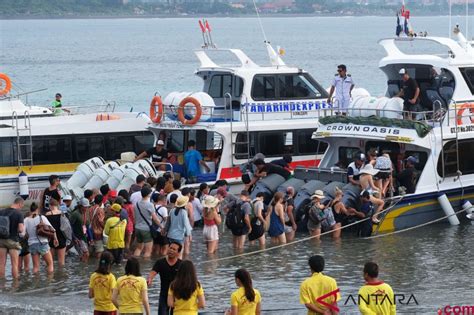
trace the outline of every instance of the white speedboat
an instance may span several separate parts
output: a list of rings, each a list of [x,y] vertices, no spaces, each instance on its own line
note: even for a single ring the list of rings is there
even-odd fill
[[[49,186],[48,177],[52,174],[57,174],[62,179],[67,179],[73,174],[77,166],[91,157],[100,156],[107,161],[119,159],[122,152],[127,151],[140,152],[153,145],[154,137],[152,133],[146,129],[150,120],[147,116],[131,112],[116,112],[114,103],[106,103],[98,105],[75,107],[66,107],[69,113],[65,112],[61,115],[54,115],[51,109],[46,107],[31,106],[22,101],[24,96],[9,90],[0,100],[0,207],[9,205],[17,195],[22,195],[28,202],[37,201],[42,191]]]

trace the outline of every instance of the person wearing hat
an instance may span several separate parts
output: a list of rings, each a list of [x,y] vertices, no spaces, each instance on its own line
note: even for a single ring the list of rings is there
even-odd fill
[[[168,162],[168,151],[164,148],[165,144],[166,143],[162,140],[160,139],[156,142],[156,146],[148,149],[139,154],[134,160],[134,162],[141,159],[146,158],[150,158],[153,165],[161,170],[166,170],[166,165],[162,164]]]
[[[418,100],[420,93],[420,89],[417,83],[414,79],[410,77],[406,69],[402,68],[399,72],[402,80],[402,88],[396,96],[404,99],[404,105],[403,109],[404,113],[404,116],[410,119],[413,119],[411,112],[417,109]]]
[[[398,180],[399,186],[402,186],[406,188],[406,193],[413,193],[415,192],[416,184],[415,186],[416,181],[415,166],[418,161],[414,156],[409,156],[405,161],[405,169],[398,174],[397,173],[396,179]]]
[[[217,250],[219,237],[218,232],[218,225],[220,225],[222,220],[220,215],[218,212],[218,207],[219,201],[215,196],[207,195],[203,200],[202,204],[203,208],[203,219],[204,223],[203,234],[204,241],[206,242],[207,250],[208,254],[213,254]]]
[[[125,233],[127,225],[127,219],[121,219],[120,214],[122,210],[122,205],[115,203],[110,207],[113,212],[113,216],[108,219],[105,224],[104,230],[104,234],[108,236],[106,247],[113,255],[115,264],[121,264],[122,260],[123,251],[125,247]]]
[[[186,237],[191,236],[192,228],[189,220],[187,211],[185,206],[189,203],[189,198],[185,196],[181,196],[176,199],[175,208],[171,210],[168,218],[169,222],[167,230],[167,236],[170,242],[176,242],[183,245]],[[180,254],[182,257],[182,252]]]
[[[321,232],[321,222],[324,216],[324,212],[323,212],[326,207],[321,202],[325,197],[323,190],[316,190],[314,194],[311,197],[311,202],[310,207],[308,211],[308,220],[307,227],[309,232],[311,236],[315,236],[316,239],[319,239]]]
[[[378,223],[379,221],[377,217],[378,213],[383,210],[384,201],[380,198],[374,196],[374,194],[380,194],[379,188],[375,185],[373,177],[380,172],[379,170],[374,168],[371,164],[367,164],[361,169],[360,176],[360,185],[362,189],[367,191],[370,195],[370,200],[373,204],[377,206],[376,212],[373,217],[373,222]]]
[[[75,209],[71,214],[70,219],[71,226],[73,231],[73,238],[74,246],[79,255],[81,261],[86,262],[89,257],[89,252],[88,248],[89,242],[87,232],[90,222],[89,216],[87,215],[90,205],[89,201],[85,198],[81,198],[78,204]]]
[[[153,235],[156,231],[153,226],[153,222],[159,226],[160,222],[155,211],[155,207],[150,201],[152,190],[148,185],[144,185],[141,191],[142,199],[134,205],[135,207],[134,211],[135,227],[135,235],[137,243],[134,253],[134,257],[140,257],[143,250],[144,254],[143,257],[147,258],[151,256],[153,245]]]
[[[71,211],[72,197],[71,195],[65,195],[62,199],[62,201],[59,208],[61,212],[67,216],[68,216],[70,211]]]

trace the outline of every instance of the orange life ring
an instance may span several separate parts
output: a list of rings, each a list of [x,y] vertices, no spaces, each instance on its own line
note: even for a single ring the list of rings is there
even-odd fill
[[[0,74],[0,80],[4,81],[4,84],[0,84],[0,87],[4,86],[4,88],[2,89],[0,89],[0,97],[1,95],[5,95],[9,92],[10,92],[12,86],[10,78],[5,74],[1,73]]]
[[[160,123],[162,119],[163,115],[163,104],[160,96],[154,96],[150,104],[150,116],[151,120],[155,123]]]
[[[185,97],[180,103],[178,107],[178,119],[185,125],[193,125],[197,123],[200,119],[202,114],[202,110],[201,105],[198,100],[192,97]],[[190,103],[190,104],[194,105],[196,112],[195,116],[190,120],[185,119],[184,110],[185,106]]]
[[[460,109],[458,109],[457,116],[457,125],[461,125],[463,124],[462,120],[463,116],[463,113],[466,109],[470,111],[469,112],[473,109],[474,109],[474,104],[472,103],[465,103],[461,105]],[[474,124],[474,118],[471,113],[470,121]]]

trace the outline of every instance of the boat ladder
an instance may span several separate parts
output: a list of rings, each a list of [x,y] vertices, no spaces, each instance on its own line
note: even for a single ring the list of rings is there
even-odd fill
[[[17,113],[15,110],[12,114],[12,126],[16,131],[16,151],[17,155],[18,169],[24,166],[28,166],[31,168],[33,165],[33,143],[32,139],[31,126],[30,115],[28,111],[25,111],[23,117],[19,118]],[[23,122],[19,122],[21,118],[23,118]]]
[[[251,160],[249,127],[248,110],[244,115],[240,111],[241,116],[240,120],[245,122],[245,133],[242,133],[242,131],[234,131],[233,127],[232,106],[232,96],[230,93],[226,93],[224,98],[225,102],[226,113],[228,110],[231,114],[231,116],[225,116],[230,117],[231,143],[232,165],[235,166],[239,163],[236,162],[237,159],[243,159],[240,157],[245,156],[248,162]],[[242,148],[244,145],[246,148],[246,153],[239,149],[237,153],[237,147]],[[242,134],[242,138],[238,137]]]

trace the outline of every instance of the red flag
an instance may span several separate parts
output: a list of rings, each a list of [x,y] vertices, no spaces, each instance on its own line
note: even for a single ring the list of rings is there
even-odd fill
[[[209,24],[207,20],[206,19],[205,25],[208,31],[211,32],[211,29]]]
[[[411,18],[410,17],[410,11],[409,10],[405,10],[403,16],[407,19]]]
[[[206,31],[205,27],[202,22],[203,21],[199,20],[199,25],[201,29],[202,33],[205,33]]]

